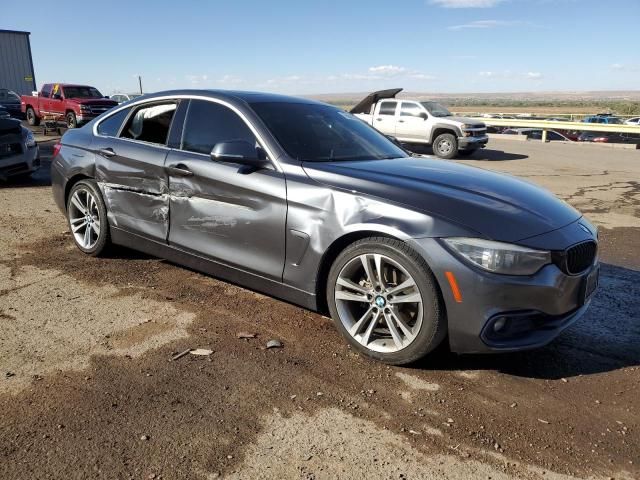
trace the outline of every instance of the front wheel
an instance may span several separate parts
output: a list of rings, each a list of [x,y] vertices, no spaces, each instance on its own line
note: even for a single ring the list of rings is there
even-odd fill
[[[40,120],[35,113],[34,109],[32,107],[28,107],[26,111],[26,117],[27,121],[30,126],[38,126],[40,122]]]
[[[66,116],[66,122],[67,128],[72,129],[77,127],[77,120],[76,116],[74,112],[68,112]]]
[[[433,151],[438,157],[446,159],[450,159],[454,157],[458,152],[457,138],[452,134],[448,133],[444,133],[437,136],[433,144]]]
[[[346,248],[335,261],[329,273],[327,293],[327,301],[331,315],[341,333],[354,348],[370,357],[389,364],[400,365],[416,361],[436,348],[446,336],[446,322],[439,291],[431,271],[423,258],[403,242],[383,237],[373,237],[358,241]]]
[[[101,194],[95,182],[90,180],[82,180],[74,185],[69,195],[67,203],[67,214],[69,227],[77,247],[83,252],[92,256],[98,256],[106,249],[109,243],[109,231],[106,208]]]

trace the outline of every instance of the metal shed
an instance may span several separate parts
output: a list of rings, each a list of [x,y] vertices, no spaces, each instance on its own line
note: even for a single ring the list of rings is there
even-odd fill
[[[0,30],[0,89],[7,89],[12,90],[19,94],[29,94],[36,89],[36,87],[30,43],[30,32],[7,30]]]

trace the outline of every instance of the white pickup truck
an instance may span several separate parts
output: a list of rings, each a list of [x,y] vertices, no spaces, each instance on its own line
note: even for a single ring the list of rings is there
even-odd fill
[[[398,88],[373,92],[364,99],[349,112],[371,125],[386,135],[394,137],[400,142],[408,144],[427,144],[432,146],[433,151],[438,157],[449,159],[457,155],[464,156],[472,154],[476,149],[484,147],[488,143],[488,138],[485,124],[468,118],[454,116],[444,107],[436,102],[394,98],[402,89]]]

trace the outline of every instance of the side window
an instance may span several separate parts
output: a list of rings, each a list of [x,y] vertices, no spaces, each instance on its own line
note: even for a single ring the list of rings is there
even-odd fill
[[[391,116],[395,115],[395,113],[397,102],[385,101],[387,102],[381,102],[379,111],[379,115],[387,115]]]
[[[563,137],[557,133],[552,131],[546,133],[549,140],[563,140]]]
[[[235,140],[243,140],[255,145],[256,139],[249,127],[235,112],[225,106],[213,102],[202,100],[191,100],[187,113],[182,140],[182,150],[205,154],[210,154],[214,146],[219,143]]]
[[[45,98],[49,98],[50,96],[51,89],[51,85],[49,84],[43,86],[40,96]]]
[[[97,130],[98,134],[103,136],[116,137],[119,131],[122,124],[127,117],[132,108],[128,108],[114,114],[99,123]]]
[[[166,144],[168,135],[170,128],[172,119],[177,107],[176,103],[170,103],[146,105],[138,108],[130,118],[120,134],[120,138],[127,138],[162,145]]]
[[[400,116],[408,116],[419,117],[423,110],[417,104],[409,102],[402,102],[401,107]]]

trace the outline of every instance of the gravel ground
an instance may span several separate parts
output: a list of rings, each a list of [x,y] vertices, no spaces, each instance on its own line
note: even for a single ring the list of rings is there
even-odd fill
[[[548,188],[587,214],[601,229],[602,285],[588,314],[549,346],[532,352],[490,356],[455,356],[443,350],[410,368],[388,367],[356,355],[339,336],[328,318],[136,252],[119,250],[107,259],[86,258],[73,246],[64,220],[52,201],[47,170],[51,144],[43,144],[44,168],[27,184],[10,183],[0,187],[0,372],[0,478],[302,478],[306,479],[335,478],[638,478],[640,474],[640,350],[640,188],[640,152],[492,140],[491,147],[462,162],[522,176]],[[212,355],[171,357],[189,348],[211,349]],[[279,339],[285,348],[264,349],[269,339]],[[237,338],[240,331],[255,334],[255,338]]]

